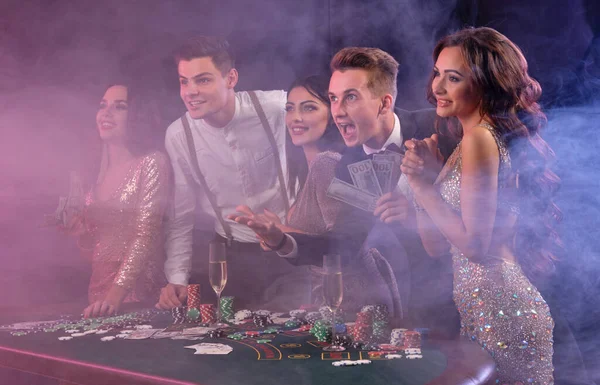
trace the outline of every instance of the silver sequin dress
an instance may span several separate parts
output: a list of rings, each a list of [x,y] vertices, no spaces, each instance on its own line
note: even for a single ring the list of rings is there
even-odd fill
[[[554,324],[548,306],[536,288],[527,278],[519,265],[491,256],[479,259],[477,263],[464,256],[456,247],[452,246],[454,281],[453,297],[461,317],[461,334],[480,344],[496,361],[499,384],[553,384],[553,341],[552,336]],[[445,165],[436,182],[444,201],[460,212],[460,198],[462,163],[461,143],[459,144]],[[508,182],[513,174],[511,170],[511,160],[506,146],[491,126],[483,124],[493,135],[499,148],[500,158],[498,202],[498,210],[511,210],[518,213],[518,205],[512,196]]]
[[[90,303],[104,298],[112,285],[118,285],[130,291],[123,302],[155,301],[158,297],[160,288],[165,283],[163,271],[164,255],[163,238],[163,219],[168,201],[170,188],[170,165],[167,157],[158,151],[139,158],[134,162],[122,183],[107,200],[98,201],[92,189],[86,196],[85,219],[88,232],[85,236],[92,247],[92,274],[89,285],[88,296]]]

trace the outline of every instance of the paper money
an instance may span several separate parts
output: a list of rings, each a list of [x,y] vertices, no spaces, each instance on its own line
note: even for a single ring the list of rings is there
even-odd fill
[[[372,161],[374,170],[379,183],[383,194],[390,192],[392,189],[392,173],[395,165],[393,156],[375,154]]]
[[[369,212],[373,212],[375,208],[378,197],[374,195],[365,192],[350,184],[336,178],[334,178],[330,184],[327,191],[327,195],[332,198],[336,199],[355,207]]]
[[[368,159],[363,161],[358,162],[348,165],[348,169],[350,173],[353,182],[356,187],[365,192],[378,196],[382,196],[382,190],[374,170],[372,161]]]
[[[400,166],[402,165],[403,155],[399,153],[391,151],[386,151],[382,154],[376,154],[372,157],[374,158],[382,156],[389,160],[393,160],[394,164],[392,170],[390,186],[390,191],[393,190],[400,180],[401,172]]]

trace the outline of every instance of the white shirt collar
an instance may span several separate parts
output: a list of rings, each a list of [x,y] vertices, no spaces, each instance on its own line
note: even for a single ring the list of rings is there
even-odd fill
[[[382,148],[378,149],[374,149],[370,147],[363,143],[363,149],[366,154],[369,155],[382,151],[386,150],[386,149],[390,144],[395,143],[398,147],[402,147],[402,141],[403,141],[400,123],[399,117],[394,112],[394,124],[393,129],[390,135],[384,144]]]

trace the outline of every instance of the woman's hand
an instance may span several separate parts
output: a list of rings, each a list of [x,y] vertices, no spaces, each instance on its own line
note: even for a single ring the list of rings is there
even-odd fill
[[[66,225],[59,225],[59,230],[64,233],[70,235],[77,236],[81,236],[87,232],[87,228],[84,215],[80,212],[70,214],[70,217]]]
[[[438,148],[438,135],[434,133],[431,137],[423,140],[417,140],[413,139],[406,141],[405,145],[407,149],[401,167],[402,172],[406,175],[409,183],[414,190],[427,185],[432,185],[439,174],[443,166],[443,157]]]
[[[91,318],[103,316],[111,316],[117,313],[127,293],[127,290],[114,284],[103,300],[96,301],[84,309],[83,314],[84,318]]]

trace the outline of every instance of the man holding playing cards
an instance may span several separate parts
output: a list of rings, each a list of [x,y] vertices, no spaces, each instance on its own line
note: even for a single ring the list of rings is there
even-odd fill
[[[440,279],[432,269],[432,262],[424,250],[415,226],[415,214],[412,204],[407,197],[409,190],[405,181],[399,174],[400,150],[406,140],[427,138],[435,133],[435,109],[411,112],[394,108],[397,94],[396,79],[399,65],[391,55],[377,48],[350,47],[340,50],[333,58],[330,65],[332,72],[329,89],[332,116],[348,147],[336,169],[336,176],[329,190],[330,195],[348,203],[348,210],[341,213],[333,229],[326,234],[321,236],[293,233],[284,234],[272,223],[260,216],[238,216],[235,220],[252,228],[269,245],[282,245],[277,254],[296,265],[310,264],[319,265],[325,253],[339,253],[346,263],[350,264],[358,251],[373,234],[386,227],[392,230],[406,252],[408,259],[395,261],[394,242],[380,239],[375,245],[397,270],[410,270],[411,286],[430,287],[431,281],[438,283]],[[407,308],[426,308],[426,312],[439,306],[439,300],[453,308],[451,296],[451,269],[447,269],[449,285],[443,285],[443,299],[416,298],[415,292],[428,290],[412,290],[413,295],[406,294],[412,305],[403,305],[405,315]],[[439,146],[442,156],[447,157],[457,144],[447,137],[440,137]],[[392,172],[385,174],[386,162],[393,162]],[[419,314],[417,322],[423,323]]]

